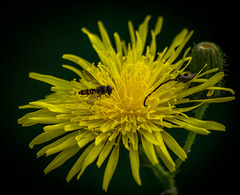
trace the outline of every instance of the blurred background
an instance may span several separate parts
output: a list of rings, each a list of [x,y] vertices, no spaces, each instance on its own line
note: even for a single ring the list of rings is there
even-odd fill
[[[29,110],[19,110],[17,106],[26,104],[30,101],[38,100],[50,93],[50,85],[33,80],[28,77],[29,72],[34,72],[53,75],[70,81],[77,76],[68,70],[61,67],[62,64],[70,64],[60,57],[68,53],[77,55],[91,62],[98,62],[99,58],[92,48],[86,35],[81,31],[81,27],[86,27],[94,33],[99,34],[97,21],[102,20],[112,40],[114,32],[118,32],[122,40],[130,41],[127,23],[131,19],[136,29],[148,14],[152,16],[149,27],[153,29],[158,16],[164,16],[164,21],[162,31],[158,37],[158,51],[162,51],[165,46],[169,46],[173,38],[185,27],[195,31],[187,46],[203,41],[209,41],[217,43],[226,55],[228,65],[227,69],[226,86],[237,90],[238,64],[236,60],[238,47],[237,24],[236,19],[237,13],[234,9],[236,5],[224,2],[224,4],[218,5],[207,4],[200,1],[193,4],[158,1],[153,2],[149,0],[140,2],[110,1],[93,1],[85,3],[66,1],[51,2],[37,1],[10,1],[1,7],[1,68],[2,120],[1,131],[2,144],[1,154],[2,174],[4,188],[11,194],[58,193],[69,194],[136,194],[141,195],[146,194],[159,195],[162,188],[150,169],[141,166],[140,173],[143,185],[139,187],[135,182],[132,176],[127,152],[123,148],[120,154],[118,166],[111,182],[107,193],[101,190],[103,176],[106,163],[98,170],[94,162],[85,172],[79,181],[74,178],[69,184],[65,180],[68,172],[78,157],[73,158],[59,168],[44,176],[43,169],[50,163],[54,156],[36,158],[36,153],[42,146],[30,149],[27,144],[43,130],[41,125],[24,128],[17,124],[17,120]],[[226,192],[233,193],[236,189],[238,170],[237,158],[239,153],[238,142],[237,110],[239,106],[236,101],[211,105],[204,119],[218,121],[226,126],[227,132],[213,132],[208,136],[198,136],[187,161],[182,165],[181,170],[176,177],[176,183],[180,195],[197,194],[222,194]],[[180,145],[184,145],[184,139],[178,141]]]

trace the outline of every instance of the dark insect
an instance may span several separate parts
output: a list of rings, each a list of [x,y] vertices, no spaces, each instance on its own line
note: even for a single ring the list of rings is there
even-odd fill
[[[177,77],[173,79],[169,79],[165,81],[156,87],[152,92],[148,94],[144,100],[143,104],[146,108],[146,105],[147,107],[146,102],[149,96],[157,90],[163,85],[171,81],[175,81],[185,83],[191,80],[195,77],[197,73],[192,74],[190,73],[185,73],[182,75],[179,73]]]
[[[95,89],[88,89],[82,90],[77,93],[80,95],[92,95],[93,93],[93,96],[90,96],[90,97],[87,102],[89,103],[87,104],[91,104],[91,105],[90,109],[91,108],[94,102],[95,101],[104,94],[108,94],[110,97],[110,95],[112,92],[113,88],[111,86],[107,85],[108,86],[101,85]]]
[[[81,73],[81,78],[90,83],[99,87],[88,89],[83,90],[76,92],[80,95],[89,95],[89,97],[87,101],[88,104],[92,104],[91,105],[90,109],[92,107],[94,102],[100,97],[104,94],[106,95],[108,94],[110,96],[112,92],[113,89],[114,88],[109,85],[105,86],[106,85],[101,85],[90,73],[84,70],[82,70]]]

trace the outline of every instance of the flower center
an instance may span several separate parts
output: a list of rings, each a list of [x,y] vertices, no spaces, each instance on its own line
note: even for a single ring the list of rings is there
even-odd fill
[[[144,64],[139,62],[140,63],[130,64],[126,64],[125,68],[121,73],[120,75],[115,78],[116,84],[116,91],[113,97],[117,107],[118,107],[124,111],[128,111],[135,112],[142,108],[143,104],[143,101],[146,94],[146,89],[148,89],[148,84],[150,77],[150,72],[148,68],[149,67]]]
[[[118,74],[114,74],[112,78],[115,84],[114,89],[110,97],[102,98],[99,103],[100,107],[94,106],[91,110],[95,113],[92,117],[97,119],[98,118],[105,119],[111,128],[112,129],[118,126],[120,131],[123,135],[129,131],[134,132],[138,129],[140,124],[145,121],[148,114],[148,110],[144,107],[143,102],[148,92],[150,77],[151,72],[146,64],[140,62],[129,64],[125,63],[122,71]],[[106,130],[105,125],[102,129]]]

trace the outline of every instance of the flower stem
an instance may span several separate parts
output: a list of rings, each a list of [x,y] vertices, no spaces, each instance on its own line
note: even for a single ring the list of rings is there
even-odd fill
[[[166,171],[165,172],[164,167],[162,167],[160,163],[156,164],[155,166],[153,165],[152,164],[146,156],[145,152],[143,150],[142,146],[140,145],[139,149],[139,153],[141,164],[144,166],[151,168],[153,172],[158,179],[161,184],[162,184],[163,190],[164,192],[161,193],[161,195],[172,194],[172,195],[176,195],[177,193],[174,180],[174,175],[168,171]]]
[[[152,167],[152,169],[154,173],[159,180],[162,184],[165,190],[168,190],[176,188],[174,186],[174,181],[172,176],[169,172],[164,170],[162,166],[158,163],[158,164]]]

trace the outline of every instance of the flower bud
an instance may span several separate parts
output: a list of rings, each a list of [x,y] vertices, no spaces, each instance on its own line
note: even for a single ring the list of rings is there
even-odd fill
[[[219,73],[220,72],[224,71],[224,61],[222,52],[219,46],[214,43],[210,42],[201,42],[194,46],[191,54],[192,58],[190,66],[191,72],[195,72],[196,73],[200,71],[205,65],[208,65],[204,68],[204,72],[211,69],[218,68]],[[208,90],[208,92],[202,92],[198,94],[196,94],[197,98],[202,98],[207,96],[210,97],[215,97],[219,96],[221,91],[217,90],[217,91],[212,90]],[[223,87],[224,85],[224,81],[222,80],[215,84],[216,87]],[[208,79],[211,77],[213,73],[205,74],[205,78]]]
[[[191,65],[190,65],[192,73],[193,72],[198,72],[207,64],[205,71],[215,68],[218,68],[218,71],[223,71],[223,66],[224,62],[222,54],[220,47],[215,44],[216,43],[208,42],[201,42],[194,46],[191,54],[192,58]],[[212,75],[206,75],[207,79],[208,78]]]

